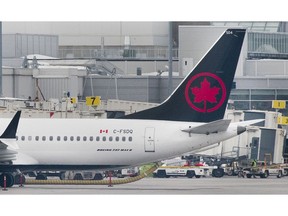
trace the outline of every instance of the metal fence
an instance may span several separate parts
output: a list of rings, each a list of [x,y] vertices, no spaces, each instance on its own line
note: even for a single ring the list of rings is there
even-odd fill
[[[133,48],[128,49],[122,48],[103,48],[105,49],[97,48],[75,48],[63,48],[59,47],[59,58],[96,58],[119,59],[168,59],[169,55],[169,51],[168,48]],[[271,58],[272,59],[288,59],[288,33],[282,33],[252,32],[248,32],[248,38],[247,42],[248,52],[248,58],[253,59]],[[178,48],[173,48],[173,59],[176,60],[178,59]]]
[[[230,108],[234,107],[232,108],[239,110],[249,110],[253,109],[262,110],[266,110],[271,111],[275,110],[272,106],[272,101],[275,100],[282,100],[286,101],[286,107],[288,107],[288,89],[235,89],[231,91],[230,99],[230,105],[229,103]],[[284,112],[282,113],[288,114],[288,110],[286,109],[281,111]]]
[[[248,35],[248,58],[252,59],[254,58],[259,59],[263,58],[278,59],[288,59],[288,34],[286,33],[273,33],[253,32],[249,32]]]

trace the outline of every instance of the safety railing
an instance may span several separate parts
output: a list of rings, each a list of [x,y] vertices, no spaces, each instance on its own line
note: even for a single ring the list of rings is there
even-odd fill
[[[128,49],[120,48],[109,48],[105,49],[87,48],[74,48],[68,49],[64,48],[60,48],[59,51],[59,55],[58,57],[63,59],[68,58],[95,58],[118,59],[168,59],[169,55],[169,51],[168,48],[132,48]],[[173,49],[173,59],[178,59],[178,49]]]

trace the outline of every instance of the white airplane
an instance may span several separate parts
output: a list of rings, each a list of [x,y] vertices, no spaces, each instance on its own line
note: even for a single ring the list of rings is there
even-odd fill
[[[170,96],[166,101],[156,107],[116,119],[30,119],[20,118],[20,111],[17,112],[10,123],[2,118],[0,122],[0,134],[3,130],[0,140],[0,186],[4,185],[4,174],[6,178],[6,186],[11,187],[14,183],[14,172],[54,170],[60,171],[64,170],[113,169],[135,166],[146,163],[159,161],[179,156],[185,153],[225,140],[243,133],[248,125],[259,121],[235,123],[223,119],[245,33],[245,29],[228,29],[218,40]]]

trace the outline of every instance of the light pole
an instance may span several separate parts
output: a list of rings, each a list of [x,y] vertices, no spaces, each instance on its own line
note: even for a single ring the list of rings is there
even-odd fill
[[[168,85],[168,94],[169,96],[172,92],[173,85],[172,80],[172,63],[173,51],[172,53],[173,44],[172,27],[172,22],[169,22],[169,68]]]

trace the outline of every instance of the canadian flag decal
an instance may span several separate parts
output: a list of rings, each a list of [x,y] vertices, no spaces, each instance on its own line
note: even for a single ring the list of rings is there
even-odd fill
[[[105,130],[101,129],[100,132],[101,133],[108,133],[108,129],[103,129]]]

